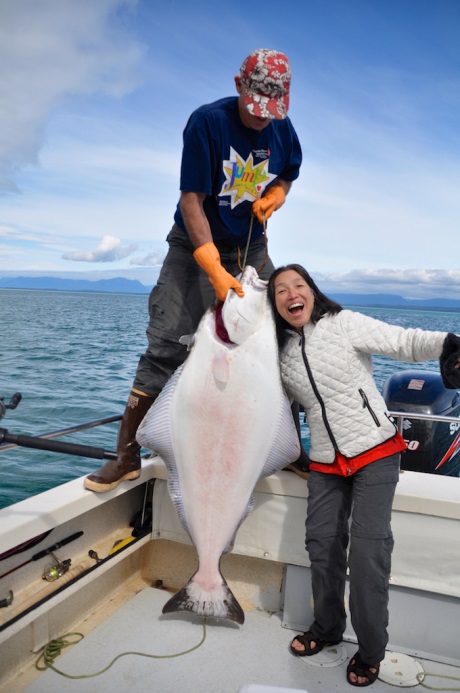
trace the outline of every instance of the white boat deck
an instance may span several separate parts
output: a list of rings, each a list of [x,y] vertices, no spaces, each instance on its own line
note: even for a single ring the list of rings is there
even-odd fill
[[[115,691],[171,693],[183,690],[193,693],[228,693],[297,690],[317,693],[352,690],[345,678],[348,658],[356,651],[356,644],[348,642],[314,657],[295,658],[287,649],[295,632],[282,627],[280,614],[270,615],[257,609],[249,613],[242,627],[228,622],[210,620],[204,629],[202,620],[190,614],[161,615],[161,610],[169,595],[163,590],[145,587],[77,644],[65,648],[54,664],[59,669],[72,677],[84,677],[102,670],[119,657],[106,672],[91,678],[66,678],[49,668],[22,690],[26,693],[94,693],[111,693]],[[412,659],[403,654],[394,667],[394,685],[378,679],[370,689],[375,693],[387,693],[397,685],[418,685],[413,672],[430,673],[424,681],[437,690],[460,688],[460,669],[425,660]],[[382,670],[384,675],[392,674],[390,661],[398,658],[390,655]],[[432,676],[431,673],[455,677],[456,681]],[[10,687],[9,693],[15,693],[15,688]],[[180,654],[194,648],[186,654]]]
[[[83,536],[58,553],[61,558],[71,555],[75,577],[62,592],[38,605],[0,632],[0,693],[141,692],[170,693],[184,689],[191,693],[262,693],[352,691],[346,680],[347,662],[357,649],[352,628],[348,625],[343,644],[313,657],[296,657],[289,652],[290,639],[312,621],[308,558],[303,546],[307,488],[304,481],[284,471],[257,484],[255,509],[239,530],[233,554],[223,557],[222,571],[246,615],[243,626],[210,618],[204,632],[202,619],[187,613],[162,615],[162,609],[171,592],[153,587],[161,584],[172,592],[184,585],[194,570],[196,556],[175,514],[166,489],[166,473],[161,460],[145,460],[141,477],[106,494],[92,494],[77,480],[0,512],[0,548],[1,552],[47,529],[57,528],[48,543],[84,529]],[[390,642],[380,679],[369,688],[375,693],[389,692],[396,687],[430,687],[435,690],[460,690],[460,494],[457,480],[412,473],[402,474],[394,505],[393,522],[396,541],[390,590]],[[87,549],[95,547],[103,558],[116,539],[130,535],[129,521],[142,504],[152,479],[156,479],[152,492],[153,522],[152,532],[95,568]],[[44,568],[34,562],[3,578],[3,597],[11,587],[16,601],[0,615],[5,622],[33,601],[44,584],[39,572]],[[29,654],[53,638],[65,637],[68,632],[83,632],[83,640],[62,650],[54,663],[67,677],[49,669],[38,674],[33,664],[37,656]],[[5,572],[30,556],[26,553],[11,558],[4,566]]]

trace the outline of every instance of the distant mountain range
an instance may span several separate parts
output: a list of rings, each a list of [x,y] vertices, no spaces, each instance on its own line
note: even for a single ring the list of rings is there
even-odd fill
[[[385,307],[398,307],[418,309],[441,310],[460,311],[460,299],[435,298],[431,299],[406,299],[398,295],[388,294],[359,294],[337,293],[331,292],[327,294],[335,301],[344,306],[365,306],[370,307],[374,306]]]
[[[72,279],[53,277],[0,277],[0,289],[15,289],[98,292],[144,294],[149,294],[153,286],[147,286],[138,281],[121,277],[101,280],[94,280]],[[368,294],[334,293],[330,291],[329,296],[342,305],[347,306],[370,306],[411,308],[415,309],[448,310],[460,311],[460,300],[443,298],[423,299],[406,299],[400,296],[391,294]]]
[[[35,289],[42,290],[75,291],[106,292],[115,293],[150,293],[152,287],[145,286],[137,280],[133,280],[119,277],[118,278],[99,280],[92,280],[72,279],[53,277],[19,277],[0,277],[0,288],[17,289]]]

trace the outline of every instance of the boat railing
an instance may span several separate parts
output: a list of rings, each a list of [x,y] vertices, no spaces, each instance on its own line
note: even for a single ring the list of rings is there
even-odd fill
[[[101,459],[116,459],[116,453],[93,446],[79,445],[57,441],[53,443],[53,439],[116,422],[121,421],[122,415],[114,415],[109,417],[89,421],[64,428],[32,436],[9,434],[6,429],[0,428],[0,453],[18,447],[30,447],[69,454],[85,456]],[[404,420],[408,419],[447,423],[456,423],[460,425],[460,417],[436,415],[423,413],[397,410],[398,411],[388,410],[389,416],[397,421],[398,432],[402,433]]]
[[[393,411],[389,410],[390,417],[398,420],[398,431],[402,429],[404,419],[410,419],[446,423],[460,423],[460,416],[447,416],[428,414],[424,414],[419,412]]]

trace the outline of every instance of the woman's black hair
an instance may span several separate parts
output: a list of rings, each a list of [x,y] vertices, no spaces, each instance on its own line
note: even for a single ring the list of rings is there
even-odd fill
[[[279,345],[282,346],[287,338],[286,329],[292,329],[291,325],[281,317],[276,308],[275,295],[275,281],[279,274],[290,270],[294,271],[302,277],[310,288],[314,297],[314,304],[310,320],[314,325],[324,316],[328,314],[337,314],[342,310],[342,306],[326,296],[318,287],[305,268],[298,264],[294,263],[279,267],[271,274],[268,284],[268,296],[272,306],[274,313],[277,337]]]

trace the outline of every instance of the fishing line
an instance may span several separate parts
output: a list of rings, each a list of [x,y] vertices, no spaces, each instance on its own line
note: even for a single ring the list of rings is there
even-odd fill
[[[253,216],[251,215],[250,223],[247,242],[246,244],[244,256],[242,265],[240,259],[240,248],[238,245],[238,265],[240,270],[243,271],[246,266],[248,252],[252,233],[253,221]]]
[[[98,676],[110,669],[117,660],[124,656],[131,655],[157,659],[163,659],[179,657],[190,653],[196,650],[203,645],[206,639],[206,617],[203,620],[203,634],[199,643],[188,649],[178,653],[162,655],[157,655],[134,651],[125,652],[118,655],[103,669],[92,674],[70,675],[54,666],[54,660],[61,654],[62,649],[78,643],[84,638],[83,634],[76,632],[68,633],[56,639],[51,640],[43,647],[39,650],[33,652],[34,655],[40,653],[38,658],[35,663],[35,668],[39,671],[44,671],[47,669],[51,669],[62,676],[71,679],[84,679]],[[72,636],[76,636],[77,639],[71,640],[67,640]],[[43,659],[43,664],[40,663]]]

